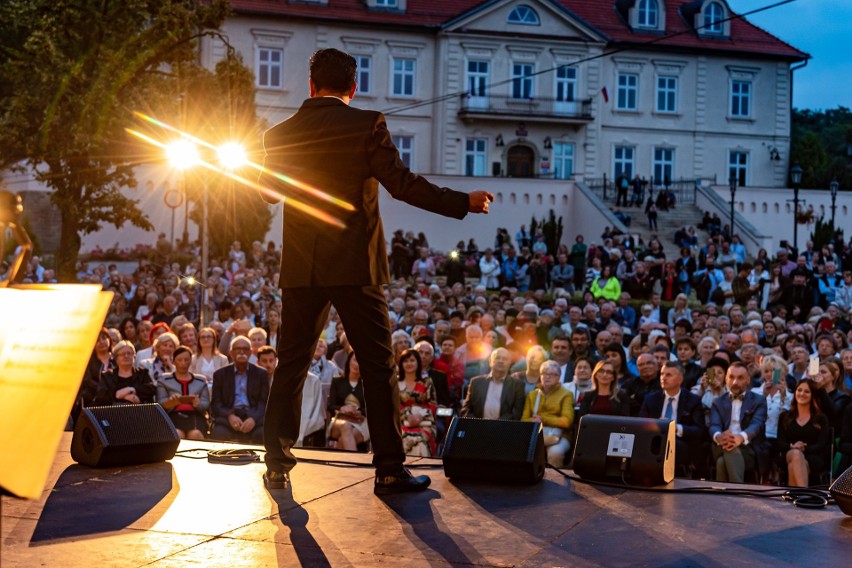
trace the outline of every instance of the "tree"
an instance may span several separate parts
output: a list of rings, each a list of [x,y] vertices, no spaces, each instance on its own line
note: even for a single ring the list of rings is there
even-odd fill
[[[4,151],[0,167],[30,168],[35,178],[52,189],[51,199],[61,212],[61,244],[57,259],[59,281],[73,281],[82,235],[93,232],[108,222],[119,228],[126,222],[146,229],[152,226],[133,200],[121,194],[121,187],[135,187],[134,159],[138,159],[123,129],[131,124],[133,110],[155,111],[170,106],[176,77],[168,71],[178,66],[192,65],[197,60],[196,43],[199,38],[222,25],[228,9],[226,0],[6,0],[0,4],[0,144]]]
[[[848,108],[842,107],[825,111],[793,110],[793,121],[791,151],[791,164],[798,164],[804,169],[801,187],[827,189],[832,179],[837,179],[842,190],[852,188],[852,166],[848,159],[848,148],[852,147],[852,113]]]

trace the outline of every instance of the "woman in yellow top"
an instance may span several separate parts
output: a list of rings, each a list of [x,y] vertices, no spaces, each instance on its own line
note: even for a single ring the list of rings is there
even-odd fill
[[[570,429],[573,423],[574,411],[574,402],[572,393],[563,387],[560,381],[560,367],[556,361],[550,360],[542,364],[540,384],[527,395],[522,417],[522,421],[539,422],[543,427],[548,463],[555,467],[563,467],[565,456],[570,448]]]
[[[595,279],[591,285],[590,289],[595,299],[604,298],[611,301],[618,301],[622,292],[621,285],[617,278],[612,273],[612,269],[608,264],[602,268],[600,276]]]

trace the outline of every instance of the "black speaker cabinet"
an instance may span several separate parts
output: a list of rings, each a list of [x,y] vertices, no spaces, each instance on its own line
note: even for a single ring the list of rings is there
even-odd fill
[[[537,483],[543,478],[546,462],[546,458],[541,427],[540,423],[454,417],[447,432],[442,455],[445,474],[449,479],[463,479],[504,483]]]
[[[850,467],[835,480],[829,489],[830,493],[844,514],[852,516],[852,467]]]
[[[619,483],[624,481],[632,485],[654,486],[669,483],[674,479],[675,461],[675,440],[676,430],[671,422],[646,418],[636,418],[594,415],[585,415],[580,420],[573,459],[573,469],[581,478]]]
[[[75,461],[91,467],[108,467],[164,461],[173,458],[179,443],[179,438],[173,424],[162,407],[157,404],[141,404],[137,405],[121,405],[84,408],[77,421],[72,439],[71,454]]]

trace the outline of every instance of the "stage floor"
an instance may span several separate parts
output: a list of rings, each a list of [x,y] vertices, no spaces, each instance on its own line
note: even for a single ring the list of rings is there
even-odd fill
[[[179,457],[165,463],[97,470],[73,464],[69,454],[70,434],[65,434],[45,491],[38,502],[2,497],[2,545],[0,563],[3,568],[45,566],[171,567],[200,566],[505,566],[848,566],[852,542],[852,520],[835,507],[807,511],[779,501],[712,495],[661,494],[591,486],[566,479],[550,469],[542,483],[532,486],[502,486],[448,481],[439,467],[416,471],[432,475],[432,487],[424,493],[377,498],[372,494],[372,469],[302,462],[292,473],[292,490],[267,492],[262,485],[263,464],[221,465]],[[302,450],[297,456],[322,460],[346,460],[369,465],[370,455]],[[184,441],[179,449],[234,447]],[[700,482],[676,481],[674,486],[707,485]],[[434,464],[434,459],[411,463]]]

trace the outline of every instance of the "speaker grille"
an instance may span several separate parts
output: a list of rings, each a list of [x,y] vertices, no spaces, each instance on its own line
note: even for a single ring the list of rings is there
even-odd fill
[[[830,487],[830,492],[833,497],[844,514],[852,516],[852,466],[843,473],[838,478]]]
[[[142,404],[140,405],[129,405],[94,407],[89,408],[101,428],[105,434],[111,446],[137,445],[143,443],[168,439],[173,435],[174,429],[168,417],[164,420],[151,420],[152,406],[160,412],[164,412],[158,404]]]

